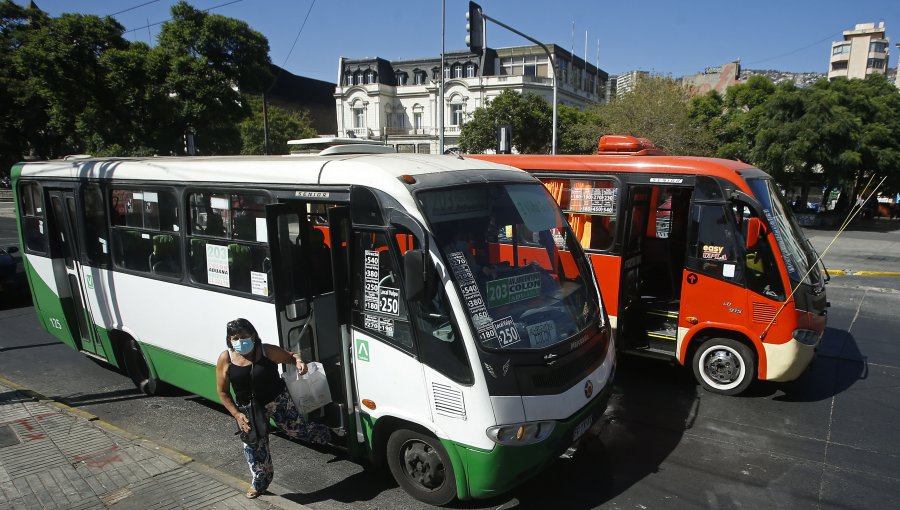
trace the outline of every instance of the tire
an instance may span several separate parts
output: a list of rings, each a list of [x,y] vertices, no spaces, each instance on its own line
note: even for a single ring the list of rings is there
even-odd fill
[[[407,429],[399,429],[390,436],[386,448],[386,458],[388,466],[395,480],[405,491],[419,501],[438,506],[446,505],[454,500],[457,494],[455,477],[449,457],[444,447],[437,438]]]
[[[707,391],[723,395],[736,395],[746,390],[755,378],[756,370],[756,361],[752,351],[745,344],[729,338],[713,338],[703,342],[694,354],[692,363],[694,374],[697,380]]]
[[[122,356],[126,373],[141,392],[147,395],[157,395],[161,387],[160,383],[151,371],[147,362],[137,342],[132,338],[129,337],[123,341]]]

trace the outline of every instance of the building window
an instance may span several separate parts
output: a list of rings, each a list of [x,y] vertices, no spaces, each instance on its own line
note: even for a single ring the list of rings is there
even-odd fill
[[[464,104],[450,104],[450,126],[461,126],[463,123],[464,110],[463,109]]]
[[[405,86],[407,82],[407,74],[403,72],[396,74],[396,82],[398,86]]]
[[[462,65],[458,64],[457,64],[452,67],[453,74],[453,78],[457,78],[458,79],[463,77],[463,69]]]
[[[443,70],[443,78],[446,80],[450,78],[450,69],[449,67],[445,67]]]
[[[867,61],[867,68],[872,69],[884,69],[885,65],[885,59],[869,58]]]
[[[364,108],[352,108],[354,123],[354,128],[366,128],[365,116],[365,112]]]
[[[871,42],[869,50],[871,52],[878,53],[882,53],[886,52],[889,43],[883,42]]]
[[[476,77],[476,69],[475,65],[470,63],[466,67],[466,77],[468,78],[472,78]]]
[[[348,73],[348,74],[345,75],[345,82],[346,86],[350,86],[353,85],[353,75]]]
[[[359,71],[358,71],[354,73],[354,84],[358,85],[362,85],[363,83],[363,74]]]
[[[848,65],[847,61],[842,61],[840,62],[833,62],[832,65],[832,71],[846,70]]]
[[[416,71],[414,74],[415,85],[424,85],[425,83],[426,77],[426,73],[423,71]]]
[[[843,45],[835,46],[832,51],[832,54],[835,55],[849,54],[850,52],[850,45],[846,44]]]
[[[422,129],[423,127],[423,113],[421,112],[414,112],[413,123],[414,121],[414,128],[418,130]]]
[[[430,145],[426,143],[422,143],[424,144],[418,144],[417,147],[417,152],[421,154],[428,154],[431,152],[430,149]]]
[[[372,84],[376,83],[377,79],[377,73],[375,73],[375,72],[371,70],[366,72],[365,76],[366,84]]]

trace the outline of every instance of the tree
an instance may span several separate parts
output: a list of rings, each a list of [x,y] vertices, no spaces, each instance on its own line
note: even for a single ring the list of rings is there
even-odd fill
[[[472,118],[463,125],[459,140],[459,148],[462,152],[473,153],[482,153],[489,150],[495,150],[497,145],[497,126],[503,124],[512,125],[512,146],[517,153],[548,153],[552,135],[552,111],[547,102],[537,94],[531,93],[521,94],[513,90],[507,89],[491,100],[483,107],[478,108],[472,113]]]
[[[269,154],[289,154],[288,140],[315,137],[317,133],[312,127],[312,120],[308,111],[293,111],[268,104],[269,132]],[[246,96],[246,100],[251,110],[251,116],[243,120],[239,126],[242,142],[241,155],[265,154],[263,108],[261,96]]]
[[[269,47],[266,38],[241,21],[200,11],[182,1],[172,7],[173,20],[162,24],[158,47],[153,48],[155,71],[164,77],[164,87],[170,96],[174,109],[173,122],[165,128],[169,135],[165,145],[171,150],[178,151],[184,131],[192,127],[196,132],[195,143],[202,154],[233,154],[241,151],[240,122],[250,114],[240,94],[257,94],[267,90],[273,79],[270,70]]]
[[[581,110],[567,105],[558,105],[558,142],[557,153],[562,154],[589,154],[596,153],[599,139],[606,131],[606,126],[596,109]]]
[[[608,134],[624,134],[648,138],[659,148],[673,154],[708,155],[712,150],[712,145],[704,129],[692,121],[689,90],[672,79],[658,76],[638,80],[634,90],[626,95],[607,104],[601,104],[594,107],[596,117],[602,120],[604,132]]]

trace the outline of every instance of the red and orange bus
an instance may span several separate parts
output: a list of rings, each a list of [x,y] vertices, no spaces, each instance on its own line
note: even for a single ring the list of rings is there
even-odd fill
[[[635,353],[675,359],[682,365],[691,365],[698,381],[706,390],[731,395],[744,391],[754,379],[790,382],[809,366],[825,328],[827,300],[817,256],[769,174],[742,162],[712,158],[668,156],[648,140],[619,135],[601,137],[597,156],[475,155],[471,157],[518,167],[538,176],[566,214],[575,235],[589,256],[620,348]]]

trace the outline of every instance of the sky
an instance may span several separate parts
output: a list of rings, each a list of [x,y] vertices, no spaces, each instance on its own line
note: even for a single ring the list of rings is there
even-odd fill
[[[900,40],[900,0],[746,0],[742,1],[678,0],[607,1],[573,0],[481,0],[482,12],[546,44],[555,43],[613,75],[637,69],[677,77],[740,59],[742,68],[826,72],[832,41],[842,40],[842,31],[853,29],[855,24],[884,21],[890,43],[889,67],[896,67]],[[432,0],[190,0],[192,6],[244,21],[269,39],[271,61],[297,75],[336,82],[339,57],[360,58],[377,56],[390,60],[439,56],[441,49],[442,1]],[[54,17],[66,12],[114,16],[126,29],[125,38],[155,44],[161,22],[168,20],[174,0],[34,0],[39,7]],[[464,50],[466,0],[445,0],[445,50]],[[487,29],[487,45],[496,48],[529,44],[526,40],[490,22]],[[13,0],[23,6],[28,0]]]

